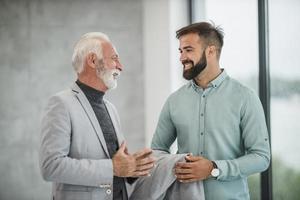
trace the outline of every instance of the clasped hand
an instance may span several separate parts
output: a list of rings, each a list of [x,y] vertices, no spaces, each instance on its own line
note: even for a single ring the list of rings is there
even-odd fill
[[[175,175],[178,181],[185,183],[192,182],[200,180],[203,180],[208,178],[213,168],[213,165],[211,161],[203,157],[199,156],[196,156],[189,155],[185,156],[186,162],[177,162],[174,168]]]
[[[150,175],[150,171],[154,166],[155,159],[151,156],[152,152],[152,150],[148,148],[145,148],[133,154],[129,154],[125,142],[123,142],[120,147],[119,149],[113,157],[112,159],[114,176],[123,177],[131,177],[148,176]]]

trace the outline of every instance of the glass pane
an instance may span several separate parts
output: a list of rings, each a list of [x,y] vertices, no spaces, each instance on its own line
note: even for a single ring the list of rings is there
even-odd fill
[[[299,143],[300,137],[299,133],[300,127],[300,66],[299,62],[300,42],[299,38],[300,34],[300,1],[296,0],[274,0],[269,2],[270,46],[270,61],[271,83],[271,121],[273,161],[273,199],[278,200],[290,200],[299,199],[300,193],[299,187],[300,183],[300,159],[299,155],[300,147]]]
[[[224,40],[224,46],[222,52],[220,63],[222,68],[224,68],[231,77],[243,83],[257,92],[258,90],[258,29],[257,6],[257,1],[253,0],[228,0],[224,1],[218,0],[210,0],[208,1],[200,0],[194,4],[199,6],[193,8],[195,13],[194,16],[194,22],[205,20],[212,20],[216,25],[220,25],[224,30],[225,35]],[[248,180],[251,198],[253,200],[260,199],[260,177],[258,173],[254,175],[250,176]]]
[[[219,25],[223,28],[225,33],[224,40],[224,45],[221,57],[221,67],[225,68],[230,76],[236,79],[255,90],[258,91],[258,29],[257,6],[257,2],[252,0],[245,0],[241,1],[237,0],[228,0],[224,1],[216,0],[205,1],[206,11],[206,19],[211,20],[217,25]]]

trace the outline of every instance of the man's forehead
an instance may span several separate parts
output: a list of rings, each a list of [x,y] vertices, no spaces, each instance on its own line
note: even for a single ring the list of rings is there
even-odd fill
[[[108,54],[112,55],[117,54],[116,48],[114,47],[112,43],[108,42],[103,42],[102,44],[103,52],[104,54]]]
[[[179,38],[180,47],[182,48],[186,46],[195,46],[200,44],[200,38],[198,34],[196,33],[190,33],[185,35],[184,35]]]

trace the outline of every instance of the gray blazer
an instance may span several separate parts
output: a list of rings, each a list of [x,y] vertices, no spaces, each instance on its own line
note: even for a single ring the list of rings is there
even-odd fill
[[[96,116],[90,104],[81,89],[75,83],[72,88],[61,92],[51,97],[47,106],[45,114],[42,121],[40,155],[40,166],[42,175],[45,180],[53,182],[52,199],[59,200],[112,200],[113,182],[113,168],[104,137]],[[119,144],[124,140],[123,135],[121,134],[119,117],[115,108],[111,103],[105,100],[106,105],[118,138]]]

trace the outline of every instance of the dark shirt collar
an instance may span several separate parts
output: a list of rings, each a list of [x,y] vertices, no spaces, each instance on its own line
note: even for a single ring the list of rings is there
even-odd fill
[[[77,79],[76,83],[80,88],[86,96],[90,102],[91,101],[97,103],[103,103],[103,97],[105,93],[89,86],[83,83],[78,80]]]

